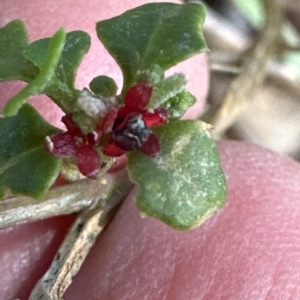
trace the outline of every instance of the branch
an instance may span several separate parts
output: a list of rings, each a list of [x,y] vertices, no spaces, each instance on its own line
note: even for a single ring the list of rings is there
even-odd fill
[[[264,0],[264,4],[266,19],[264,28],[262,30],[259,40],[247,56],[242,67],[240,74],[234,79],[229,88],[222,103],[213,115],[209,121],[215,128],[213,133],[217,138],[232,125],[242,110],[244,110],[251,102],[259,91],[265,80],[267,71],[267,64],[276,54],[276,50],[282,39],[281,30],[283,23],[283,12],[284,6],[282,0]]]
[[[25,222],[31,222],[42,219],[62,215],[71,214],[82,210],[96,203],[100,199],[105,200],[120,182],[128,184],[129,180],[124,169],[124,171],[112,174],[107,173],[97,180],[93,181],[86,179],[67,185],[50,190],[44,198],[39,200],[35,200],[29,197],[16,197],[7,199],[0,203],[0,228],[2,228]]]
[[[93,209],[89,208],[85,210],[80,214],[68,233],[56,255],[49,269],[39,282],[31,293],[30,300],[60,300],[66,290],[72,282],[73,277],[76,275],[90,250],[94,244],[98,236],[109,222],[114,216],[120,204],[128,194],[133,185],[127,180],[122,180],[121,178],[126,178],[122,172],[119,182],[104,201],[100,194],[97,199],[98,203]]]

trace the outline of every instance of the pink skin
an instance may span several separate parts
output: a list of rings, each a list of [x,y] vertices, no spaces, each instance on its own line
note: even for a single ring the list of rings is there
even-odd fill
[[[141,219],[134,203],[134,190],[130,195],[105,233],[100,237],[72,286],[67,291],[65,299],[104,299],[109,300],[132,299],[170,300],[229,299],[299,299],[300,289],[300,242],[300,213],[299,196],[300,168],[296,162],[254,145],[226,141],[218,143],[222,164],[228,180],[229,191],[227,202],[223,210],[197,229],[187,232],[178,232],[153,219]],[[94,45],[79,72],[78,87],[86,86],[92,77],[101,73],[115,77],[120,87],[121,77],[119,70],[97,40],[93,30],[95,21],[117,15],[125,10],[149,1],[103,1],[103,8],[98,1],[85,1],[73,0],[44,2],[36,0],[27,1],[1,0],[0,26],[15,18],[22,18],[28,26],[32,40],[53,34],[54,30],[64,24],[67,30],[80,29],[88,31],[93,37]],[[71,224],[73,216],[66,216],[1,230],[0,235],[1,254],[0,259],[0,299],[9,300],[14,297],[26,299],[37,280],[45,272],[67,229]],[[198,98],[197,106],[188,112],[188,117],[196,117],[203,109],[208,86],[208,73],[205,58],[202,54],[179,67],[190,76],[190,89]],[[43,98],[32,100],[49,121],[57,125],[62,113]],[[0,85],[0,106],[15,92],[16,84],[6,83]]]

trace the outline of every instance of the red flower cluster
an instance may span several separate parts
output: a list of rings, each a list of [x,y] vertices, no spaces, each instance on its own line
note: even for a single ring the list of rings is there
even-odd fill
[[[62,119],[67,128],[66,132],[60,133],[46,138],[46,148],[54,155],[60,157],[70,157],[75,156],[77,159],[77,164],[79,169],[82,174],[91,179],[95,179],[101,166],[101,161],[96,148],[104,139],[103,152],[106,156],[116,157],[122,155],[128,151],[140,149],[140,151],[149,156],[154,156],[159,150],[159,141],[155,134],[150,130],[150,127],[165,124],[168,120],[167,112],[164,108],[159,108],[152,110],[146,108],[150,100],[152,92],[152,87],[148,82],[144,81],[132,87],[128,91],[125,96],[124,105],[110,110],[104,118],[102,122],[94,132],[84,134],[78,126],[74,122],[71,115],[65,115]]]
[[[95,148],[98,143],[100,138],[96,132],[92,132],[86,135],[82,131],[73,120],[71,114],[62,117],[62,122],[66,125],[67,131],[50,136],[46,137],[46,149],[53,154],[58,157],[77,157],[77,164],[80,171],[83,175],[91,179],[97,179],[98,171],[101,166],[101,161],[98,153]]]
[[[149,128],[153,126],[157,126],[165,124],[168,120],[167,111],[162,108],[151,110],[146,108],[150,100],[152,92],[152,87],[148,82],[144,81],[130,88],[126,94],[124,101],[124,105],[108,113],[104,119],[101,128],[102,132],[111,132],[108,142],[104,146],[103,151],[104,155],[116,157],[122,155],[127,151],[140,149],[140,151],[149,156],[154,156],[159,150],[159,141],[156,136]]]

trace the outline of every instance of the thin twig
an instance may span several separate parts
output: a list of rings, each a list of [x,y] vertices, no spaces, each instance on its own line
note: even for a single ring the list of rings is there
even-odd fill
[[[210,71],[217,72],[232,74],[239,74],[241,71],[241,67],[245,58],[245,53],[244,55],[242,51],[234,52],[233,52],[229,50],[214,50],[214,49],[207,53],[209,63]],[[226,35],[226,42],[228,41],[228,37]]]
[[[288,8],[293,11],[294,11],[299,14],[300,12],[299,0],[286,0],[286,4],[287,8]]]
[[[90,250],[94,244],[97,237],[112,218],[121,202],[129,192],[132,187],[132,185],[126,178],[122,172],[119,177],[119,182],[107,197],[104,199],[100,196],[98,200],[98,204],[92,209],[86,209],[80,214],[70,230],[55,257],[50,268],[39,282],[31,293],[30,300],[61,300],[64,293],[71,283],[73,278],[77,273]]]
[[[232,125],[237,117],[251,102],[263,84],[266,76],[268,62],[273,58],[276,53],[276,49],[282,38],[281,34],[281,30],[283,22],[283,0],[264,0],[264,6],[266,14],[266,21],[259,40],[250,52],[245,60],[240,73],[232,82],[220,107],[218,108],[209,121],[214,127],[213,135],[218,138],[224,131]]]
[[[236,75],[240,73],[241,72],[241,68],[233,65],[230,65],[218,63],[212,63],[214,64],[210,64],[210,70],[211,72],[222,73]]]
[[[29,197],[16,197],[7,199],[0,203],[0,228],[8,227],[17,224],[25,222],[30,222],[55,216],[69,214],[80,211],[90,206],[100,197],[104,198],[109,194],[116,183],[116,174],[105,174],[96,181],[84,180],[50,190],[44,198],[37,201]],[[128,176],[124,173],[124,177],[128,181]]]
[[[300,50],[300,46],[294,46],[286,45],[286,44],[283,46],[283,49],[280,49],[282,53],[284,51],[299,52]]]

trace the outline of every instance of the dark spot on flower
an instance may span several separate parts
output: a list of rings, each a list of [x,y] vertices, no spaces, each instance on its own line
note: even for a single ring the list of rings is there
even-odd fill
[[[159,141],[149,127],[162,125],[168,122],[168,116],[167,112],[164,108],[148,109],[146,108],[151,98],[152,92],[152,86],[147,81],[143,81],[132,87],[128,91],[125,96],[124,105],[117,110],[108,113],[102,124],[103,131],[110,128],[112,132],[108,141],[103,148],[103,153],[108,156],[118,156],[123,154],[127,151],[136,150],[140,149],[145,155],[154,156],[159,150]]]
[[[142,115],[138,114],[131,117],[124,123],[123,127],[113,131],[113,139],[119,147],[127,151],[139,149],[147,140],[149,136],[150,132],[149,128],[146,125],[142,118]]]

